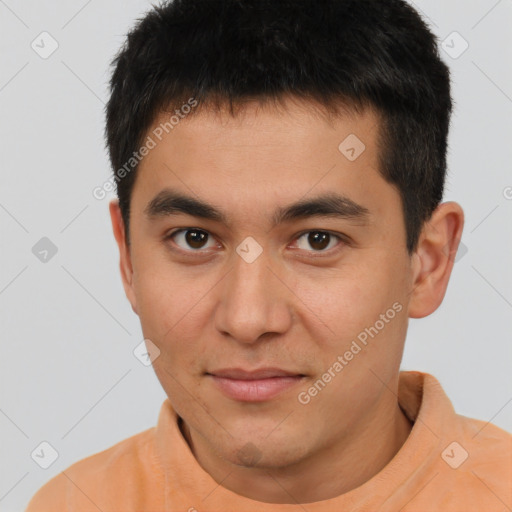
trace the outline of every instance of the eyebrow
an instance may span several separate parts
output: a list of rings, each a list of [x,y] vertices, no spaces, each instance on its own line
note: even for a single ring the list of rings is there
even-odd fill
[[[365,207],[355,202],[346,196],[331,192],[308,199],[302,199],[296,202],[276,209],[271,218],[273,228],[280,224],[296,220],[317,217],[332,217],[350,220],[362,225],[368,224],[371,216],[370,211]],[[204,201],[171,189],[166,188],[157,194],[147,205],[144,212],[150,219],[154,219],[171,215],[184,214],[229,225],[229,219],[227,213],[221,208],[212,205]]]

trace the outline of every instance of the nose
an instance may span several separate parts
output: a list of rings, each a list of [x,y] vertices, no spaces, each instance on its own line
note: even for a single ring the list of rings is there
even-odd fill
[[[292,294],[275,268],[271,268],[271,261],[264,250],[256,260],[249,263],[235,253],[232,271],[227,274],[218,290],[218,304],[215,314],[215,326],[221,333],[234,339],[243,344],[253,344],[258,342],[265,334],[274,333],[284,334],[290,327],[293,319],[292,310]]]

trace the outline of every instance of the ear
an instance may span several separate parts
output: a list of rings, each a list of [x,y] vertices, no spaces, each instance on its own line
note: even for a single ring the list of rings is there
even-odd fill
[[[109,204],[109,208],[114,236],[118,246],[120,255],[120,270],[123,286],[127,297],[132,306],[132,310],[137,314],[136,300],[133,285],[133,271],[130,250],[126,243],[125,228],[119,205],[118,199],[112,199]]]
[[[419,239],[417,249],[413,256],[413,276],[411,298],[409,305],[409,318],[420,318],[428,316],[438,308],[444,298],[462,234],[464,223],[464,212],[457,202],[447,202],[439,205],[432,215],[430,220],[426,222]]]

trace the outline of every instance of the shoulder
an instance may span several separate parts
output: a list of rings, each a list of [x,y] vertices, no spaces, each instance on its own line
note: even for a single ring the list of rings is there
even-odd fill
[[[459,427],[459,435],[453,441],[454,450],[449,453],[445,453],[445,457],[453,454],[460,459],[460,467],[455,466],[455,474],[471,483],[470,489],[479,491],[493,501],[497,499],[496,506],[501,502],[512,506],[512,435],[506,431],[489,422],[457,415]]]
[[[154,478],[160,471],[157,459],[154,454],[154,440],[155,426],[131,437],[127,438],[104,450],[76,462],[51,479],[37,491],[30,501],[25,512],[44,512],[49,511],[56,512],[74,509],[83,511],[103,509],[110,510],[109,505],[119,506],[119,499],[134,498],[133,493],[145,485],[146,478]]]
[[[474,459],[478,459],[482,458],[495,460],[502,460],[510,464],[510,455],[512,447],[512,434],[497,426],[492,423],[460,415],[456,415],[461,439],[465,440],[468,445],[471,449]]]

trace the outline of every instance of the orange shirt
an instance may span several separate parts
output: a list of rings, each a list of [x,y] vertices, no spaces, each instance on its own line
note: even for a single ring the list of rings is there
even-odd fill
[[[195,459],[177,424],[177,416],[167,398],[162,405],[157,426],[126,439],[107,449],[75,463],[45,484],[32,498],[25,512],[171,512],[364,512],[428,512],[456,511],[461,512],[504,512],[512,509],[512,435],[492,424],[458,415],[438,381],[428,373],[401,371],[399,386],[399,403],[414,425],[407,440],[392,460],[377,474],[361,486],[335,498],[301,505],[293,504],[274,505],[245,498],[217,484]]]

